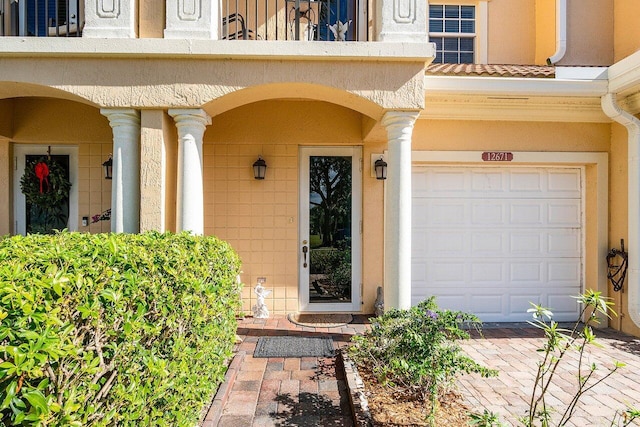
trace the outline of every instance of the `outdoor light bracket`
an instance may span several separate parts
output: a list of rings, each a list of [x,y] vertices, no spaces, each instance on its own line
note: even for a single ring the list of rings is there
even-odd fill
[[[624,243],[624,239],[621,239],[621,249],[619,250],[615,248],[611,249],[607,255],[606,258],[608,269],[607,276],[613,287],[614,291],[621,291],[623,287],[626,276],[628,265],[628,254],[625,250]]]

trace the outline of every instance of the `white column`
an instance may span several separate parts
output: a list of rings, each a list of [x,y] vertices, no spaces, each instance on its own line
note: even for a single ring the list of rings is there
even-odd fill
[[[219,5],[218,1],[202,0],[167,0],[165,5],[166,7],[166,27],[164,33],[164,38],[169,39],[218,39],[219,15],[218,13]]]
[[[200,109],[172,109],[167,112],[174,118],[178,132],[178,163],[176,231],[190,231],[194,234],[204,234],[203,169],[203,159],[202,152],[203,136],[207,125],[211,124],[211,118],[206,112]]]
[[[133,1],[119,0],[84,0],[84,6],[85,24],[81,35],[86,38],[136,38],[136,6],[137,2]]]
[[[427,28],[426,24],[427,10],[427,1],[405,0],[387,0],[376,2],[376,13],[375,20],[376,24],[375,33],[375,38],[377,41],[398,42],[406,42],[427,43]]]
[[[413,126],[419,113],[411,111],[390,111],[385,114],[381,122],[387,130],[388,136],[388,170],[386,186],[385,209],[385,231],[384,235],[385,243],[385,269],[384,292],[385,308],[409,309],[411,305],[411,214],[412,205],[411,178],[411,142]]]
[[[123,233],[138,233],[140,220],[140,116],[138,111],[131,109],[101,109],[101,113],[108,118],[113,132],[113,155],[111,225],[112,232]]]

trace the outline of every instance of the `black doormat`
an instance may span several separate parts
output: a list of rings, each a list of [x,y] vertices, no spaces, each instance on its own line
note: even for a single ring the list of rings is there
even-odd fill
[[[281,357],[332,357],[334,354],[332,338],[314,337],[280,336],[272,337],[259,337],[253,357],[258,358]]]

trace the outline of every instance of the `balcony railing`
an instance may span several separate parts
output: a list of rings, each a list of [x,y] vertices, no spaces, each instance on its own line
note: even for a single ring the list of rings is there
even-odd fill
[[[80,37],[83,22],[82,15],[83,0],[0,0],[0,36],[24,36],[47,37]]]
[[[232,40],[268,40],[339,41],[369,41],[369,5],[367,0],[222,0],[221,38]]]

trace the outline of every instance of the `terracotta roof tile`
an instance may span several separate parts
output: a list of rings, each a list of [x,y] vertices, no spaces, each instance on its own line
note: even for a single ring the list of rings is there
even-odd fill
[[[538,78],[555,78],[555,67],[551,66],[521,65],[457,64],[432,64],[427,67],[426,72],[427,75],[455,75],[478,76],[501,77]]]

